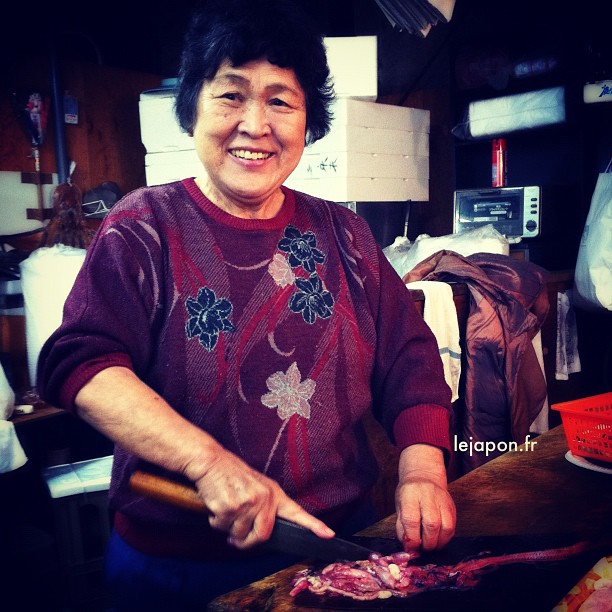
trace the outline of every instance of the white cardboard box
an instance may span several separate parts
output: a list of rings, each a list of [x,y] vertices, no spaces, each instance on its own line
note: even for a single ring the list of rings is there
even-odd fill
[[[326,137],[314,143],[305,149],[305,153],[317,153],[331,151],[349,151],[355,153],[373,153],[427,157],[429,156],[429,134],[422,132],[411,132],[393,129],[382,129],[359,126],[342,125],[333,128]]]
[[[329,134],[306,149],[298,166],[285,183],[289,187],[320,197],[337,201],[427,201],[429,197],[429,142],[430,114],[428,110],[410,108],[351,99],[340,99],[335,102],[333,108],[334,117]]]
[[[202,171],[202,165],[194,148],[187,150],[167,152],[149,153],[145,155],[145,171],[147,186],[156,185],[181,180],[185,178],[198,176]]]
[[[346,178],[296,179],[290,176],[284,184],[288,187],[321,198],[338,202],[366,201],[371,202],[418,201],[429,201],[429,179],[425,177],[410,179],[380,178],[350,177]]]
[[[339,177],[415,178],[423,177],[429,178],[429,158],[425,156],[392,155],[375,153],[356,153],[344,151],[331,151],[316,153],[305,153],[291,176],[296,179],[305,179]]]
[[[383,129],[401,130],[411,132],[430,132],[430,110],[420,109],[353,99],[336,99],[330,108],[333,116],[332,128],[342,125],[349,125]]]
[[[139,104],[141,139],[147,153],[158,152],[167,152],[194,149],[193,138],[182,131],[175,116],[174,111],[175,94],[173,89],[167,88],[146,91],[141,93]]]
[[[347,97],[360,98],[368,100],[376,100],[378,92],[377,36],[356,36],[354,37],[324,37],[324,43],[326,48],[328,64],[336,95],[340,97]]]
[[[330,131],[327,135],[307,148],[304,154],[334,151],[345,151],[355,153],[375,153],[391,155],[403,155],[428,158],[429,151],[430,111],[352,99],[340,99],[335,101],[332,107],[333,118]]]

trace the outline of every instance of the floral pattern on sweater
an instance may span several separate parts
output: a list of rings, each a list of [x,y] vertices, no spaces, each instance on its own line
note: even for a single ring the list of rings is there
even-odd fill
[[[317,240],[315,234],[311,231],[301,233],[299,229],[290,224],[285,228],[283,237],[278,244],[278,248],[281,252],[288,253],[287,260],[276,253],[269,267],[269,271],[277,284],[282,288],[294,283],[298,290],[291,298],[289,302],[289,307],[292,312],[301,314],[305,322],[311,324],[315,323],[317,317],[324,319],[331,317],[334,305],[334,299],[332,295],[325,287],[316,269],[317,264],[322,264],[325,260],[325,254],[317,248]],[[292,270],[300,268],[309,274],[308,278],[297,277]]]
[[[292,268],[303,267],[308,273],[312,274],[315,270],[317,263],[323,263],[325,256],[320,250],[316,248],[317,243],[316,238],[313,232],[309,231],[302,234],[297,228],[290,224],[285,229],[284,236],[279,242],[278,249],[289,254],[288,261]]]
[[[316,384],[312,379],[301,380],[301,374],[296,362],[292,362],[286,373],[279,371],[269,376],[266,382],[269,392],[262,396],[261,401],[268,408],[276,408],[280,419],[285,420],[296,414],[305,418],[310,418],[310,406],[309,401],[315,390]]]
[[[186,332],[189,339],[198,337],[200,344],[209,351],[213,350],[217,344],[220,332],[235,332],[235,327],[229,319],[233,309],[232,304],[225,298],[218,299],[215,293],[207,287],[199,288],[196,300],[190,297],[186,301],[186,308],[190,316],[186,325]]]

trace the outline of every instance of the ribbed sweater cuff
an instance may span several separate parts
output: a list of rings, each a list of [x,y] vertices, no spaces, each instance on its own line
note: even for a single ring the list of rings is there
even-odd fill
[[[433,404],[419,404],[408,408],[400,413],[394,424],[393,431],[396,446],[400,451],[411,445],[421,443],[439,447],[444,449],[446,457],[450,456],[450,432],[449,413],[446,408]]]
[[[76,396],[82,387],[98,373],[107,368],[117,366],[126,367],[133,370],[132,362],[128,354],[118,352],[104,355],[94,358],[85,362],[79,366],[72,372],[63,385],[59,394],[61,407],[70,412],[75,410],[74,404]]]

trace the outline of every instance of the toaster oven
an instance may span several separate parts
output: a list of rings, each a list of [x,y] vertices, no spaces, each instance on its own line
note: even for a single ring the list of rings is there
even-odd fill
[[[459,233],[485,225],[492,224],[495,229],[508,238],[518,237],[531,238],[539,236],[541,231],[541,188],[537,186],[526,186],[524,187],[511,187],[456,190],[454,194],[454,216],[453,233]]]

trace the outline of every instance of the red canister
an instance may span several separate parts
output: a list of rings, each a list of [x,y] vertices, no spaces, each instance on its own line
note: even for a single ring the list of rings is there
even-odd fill
[[[507,183],[506,149],[506,141],[504,138],[492,139],[492,187],[505,187]]]

